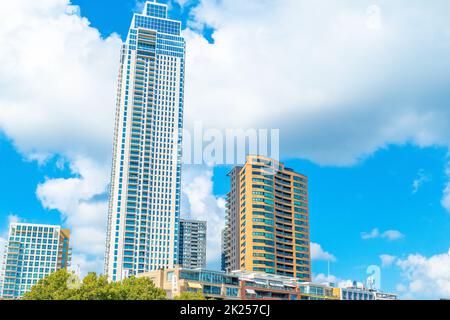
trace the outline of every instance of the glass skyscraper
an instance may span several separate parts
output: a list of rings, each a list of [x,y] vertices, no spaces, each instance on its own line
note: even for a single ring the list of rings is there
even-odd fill
[[[9,229],[9,233],[2,264],[0,267],[0,297],[7,299],[14,299],[22,297],[35,284],[41,279],[60,269],[66,269],[70,265],[71,255],[71,250],[69,246],[70,236],[70,231],[59,226],[17,223],[12,223]]]
[[[134,15],[127,39],[122,48],[119,75],[114,145],[105,265],[105,272],[112,281],[119,281],[129,276],[163,268],[173,268],[178,262],[181,168],[185,55],[185,42],[181,36],[181,22],[168,19],[168,6],[147,0],[142,13]]]

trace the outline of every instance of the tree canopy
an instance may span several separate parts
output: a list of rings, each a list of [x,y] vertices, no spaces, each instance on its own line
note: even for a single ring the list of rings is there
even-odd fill
[[[71,273],[65,270],[58,270],[40,281],[30,289],[32,290],[24,295],[24,300],[166,300],[166,294],[164,290],[155,287],[154,283],[149,279],[144,277],[140,278],[131,277],[126,279],[121,282],[108,282],[107,277],[102,275],[99,276],[95,273],[90,273],[81,281]]]
[[[186,300],[190,301],[195,300],[206,300],[206,298],[199,292],[195,293],[191,292],[184,292],[174,298],[174,300]]]

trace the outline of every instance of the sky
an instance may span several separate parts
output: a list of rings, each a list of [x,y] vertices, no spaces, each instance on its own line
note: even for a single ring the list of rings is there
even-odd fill
[[[445,13],[450,9],[448,1],[438,0],[429,5],[419,1],[360,0],[356,1],[302,0],[170,0],[170,17],[183,21],[183,34],[187,40],[185,127],[190,128],[199,120],[207,129],[249,128],[280,129],[280,156],[286,165],[309,177],[309,185],[313,271],[315,280],[342,283],[354,280],[365,282],[367,268],[373,264],[381,267],[382,290],[398,293],[402,298],[432,299],[450,296],[450,164],[448,151],[450,144],[450,23]],[[118,66],[121,41],[125,39],[133,13],[142,9],[142,2],[134,0],[109,1],[101,0],[18,0],[5,3],[0,15],[0,233],[0,244],[4,242],[10,221],[61,224],[72,229],[73,262],[86,271],[102,272]],[[208,268],[219,269],[220,231],[224,224],[224,198],[229,189],[228,172],[231,166],[185,165],[183,172],[182,216],[208,220]]]

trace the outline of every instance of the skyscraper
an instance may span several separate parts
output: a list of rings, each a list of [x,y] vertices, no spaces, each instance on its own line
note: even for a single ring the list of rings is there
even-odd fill
[[[227,223],[226,232],[228,239],[239,239],[239,245],[232,245],[232,240],[227,240],[225,248],[229,269],[262,272],[297,278],[303,281],[310,281],[311,274],[308,197],[307,186],[307,177],[297,173],[275,160],[260,156],[248,156],[246,164],[242,167],[237,167],[230,173],[231,181],[231,191],[227,198]],[[238,266],[233,262],[238,258]]]
[[[240,270],[240,233],[239,235],[240,227],[240,205],[239,207],[240,199],[240,172],[243,168],[238,166],[233,168],[229,174],[231,189],[226,198],[226,225],[222,237],[222,254],[223,258],[222,267],[224,270],[229,272],[233,271]]]
[[[71,255],[71,250],[69,246],[70,236],[70,231],[59,226],[18,223],[12,223],[10,226],[2,268],[0,281],[2,286],[0,293],[0,297],[8,299],[14,299],[22,297],[39,280],[60,269],[66,269],[70,265]]]
[[[168,19],[168,6],[147,0],[142,14],[134,15],[127,39],[122,48],[118,90],[113,161],[108,219],[107,243],[105,258],[105,270],[110,280],[117,281],[129,276],[162,268],[173,268],[178,261],[178,249],[181,172],[181,159],[184,87],[185,42],[181,36],[181,22]]]
[[[185,220],[181,219],[180,222],[180,230],[179,261],[179,265],[183,268],[188,268],[192,269],[199,268],[206,268],[206,244],[207,222],[205,221]]]

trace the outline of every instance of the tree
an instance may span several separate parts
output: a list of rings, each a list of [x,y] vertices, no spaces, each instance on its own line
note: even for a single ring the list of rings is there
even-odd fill
[[[68,300],[72,294],[72,290],[68,288],[69,279],[71,275],[65,270],[59,270],[40,280],[32,287],[30,292],[26,293],[22,299],[29,300]]]
[[[114,294],[113,285],[109,283],[106,276],[99,276],[95,273],[89,273],[83,280],[79,288],[75,288],[72,295],[71,300],[116,300]]]
[[[154,283],[149,278],[138,278],[132,277],[120,282],[113,283],[108,281],[107,277],[102,275],[99,276],[95,273],[89,273],[80,283],[79,279],[73,279],[75,275],[64,270],[59,270],[43,279],[31,288],[31,291],[24,295],[24,299],[29,300],[162,300],[166,299],[166,294],[164,290],[155,287]]]
[[[174,298],[174,300],[206,300],[202,293],[198,292],[195,293],[191,292],[184,292]]]
[[[114,295],[116,300],[166,300],[166,292],[160,288],[156,288],[153,282],[148,278],[143,277],[139,278],[131,277],[124,280],[120,283],[114,283]]]

